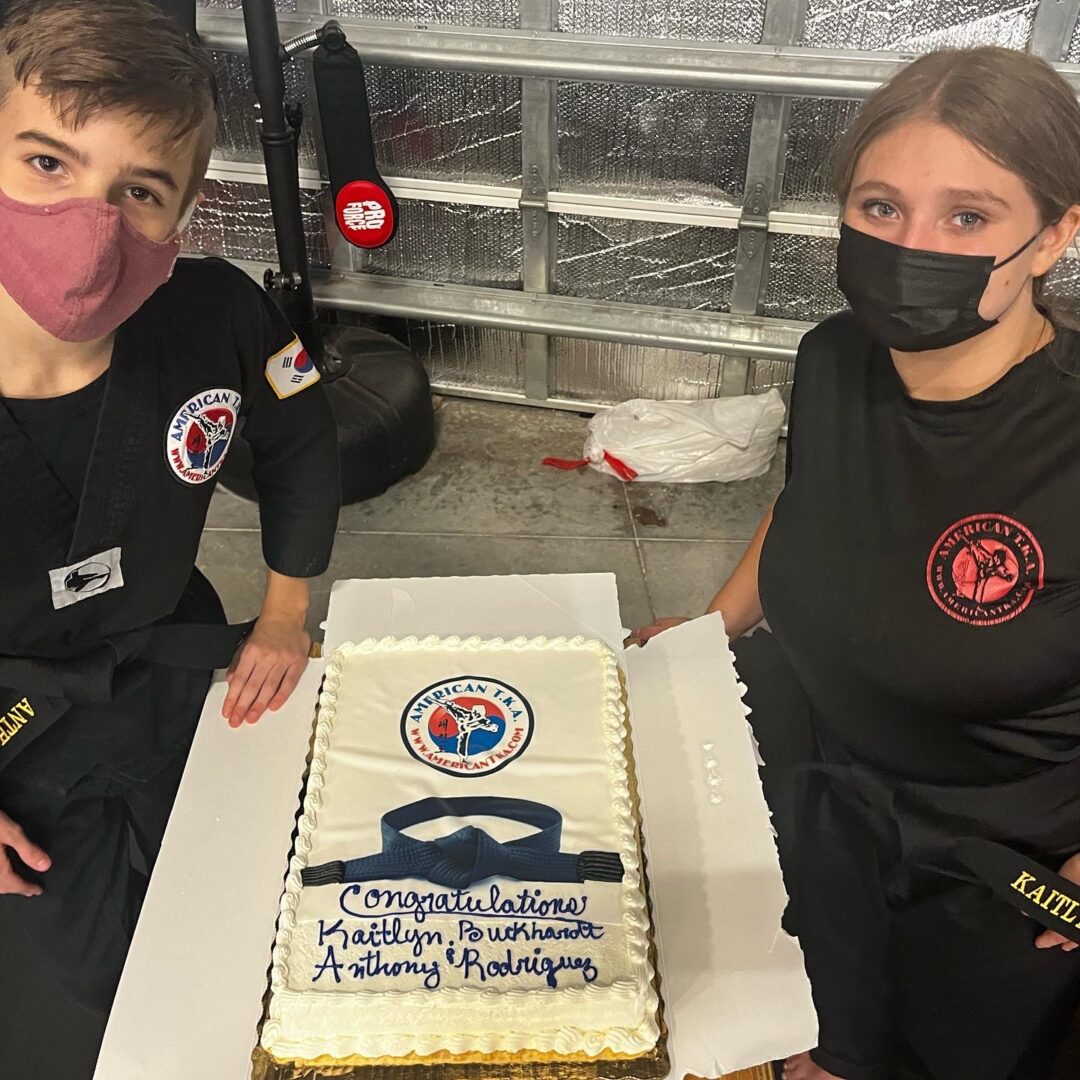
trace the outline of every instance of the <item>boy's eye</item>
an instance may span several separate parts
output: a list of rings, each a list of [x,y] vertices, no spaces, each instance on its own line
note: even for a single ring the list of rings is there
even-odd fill
[[[956,213],[955,218],[962,228],[968,229],[972,229],[976,227],[984,221],[983,215],[969,210]]]
[[[129,194],[133,200],[140,203],[161,205],[160,201],[155,194],[147,189],[139,187],[132,187],[128,189]]]
[[[57,159],[47,155],[37,155],[30,159],[32,163],[41,171],[50,174],[60,171],[62,168],[62,163]]]

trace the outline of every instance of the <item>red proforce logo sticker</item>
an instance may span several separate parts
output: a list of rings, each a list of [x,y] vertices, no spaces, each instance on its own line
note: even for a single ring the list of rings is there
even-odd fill
[[[350,182],[341,189],[336,199],[336,215],[339,228],[344,236],[354,245],[365,248],[377,248],[389,240],[394,230],[394,216],[393,207],[385,191],[371,181],[359,180]]]
[[[992,626],[1011,620],[1025,610],[1034,594],[1044,586],[1044,559],[1042,550],[1031,531],[1018,521],[1000,514],[982,514],[963,519],[944,532],[932,549],[927,568],[927,585],[937,605],[950,616],[969,625]]]

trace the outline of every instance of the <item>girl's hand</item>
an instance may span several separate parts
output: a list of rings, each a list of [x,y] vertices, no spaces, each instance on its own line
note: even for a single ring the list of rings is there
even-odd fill
[[[666,618],[660,618],[648,626],[633,630],[624,643],[625,646],[636,644],[643,645],[651,638],[664,631],[689,621],[688,617],[670,617]]]

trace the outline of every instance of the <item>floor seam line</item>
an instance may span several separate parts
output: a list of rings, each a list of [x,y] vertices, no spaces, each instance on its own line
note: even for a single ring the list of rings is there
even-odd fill
[[[622,489],[627,510],[635,551],[637,557],[645,591],[650,619],[655,620],[656,614],[641,544],[630,498],[628,485],[624,482]]]
[[[480,538],[501,539],[591,541],[624,543],[633,541],[632,535],[605,535],[559,534],[472,532],[389,530],[368,530],[338,529],[335,536],[426,537],[474,539]],[[239,526],[207,526],[203,532],[226,533],[230,532],[258,534],[261,530],[257,527]]]
[[[535,540],[568,540],[577,541],[654,543],[659,544],[688,544],[747,545],[751,538],[686,537],[642,535],[636,532],[631,535],[542,534],[530,533],[476,533],[441,531],[379,530],[338,529],[335,535],[342,536],[402,537],[432,537],[474,539],[479,538]],[[257,526],[205,526],[204,533],[233,533],[260,534],[261,528]]]

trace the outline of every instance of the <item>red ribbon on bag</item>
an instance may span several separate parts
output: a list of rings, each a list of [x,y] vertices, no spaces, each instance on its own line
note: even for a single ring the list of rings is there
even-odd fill
[[[603,460],[621,480],[629,482],[637,478],[638,472],[608,452],[604,451]],[[587,466],[590,462],[588,458],[576,459],[565,459],[549,457],[544,459],[541,464],[566,471],[570,471]]]

